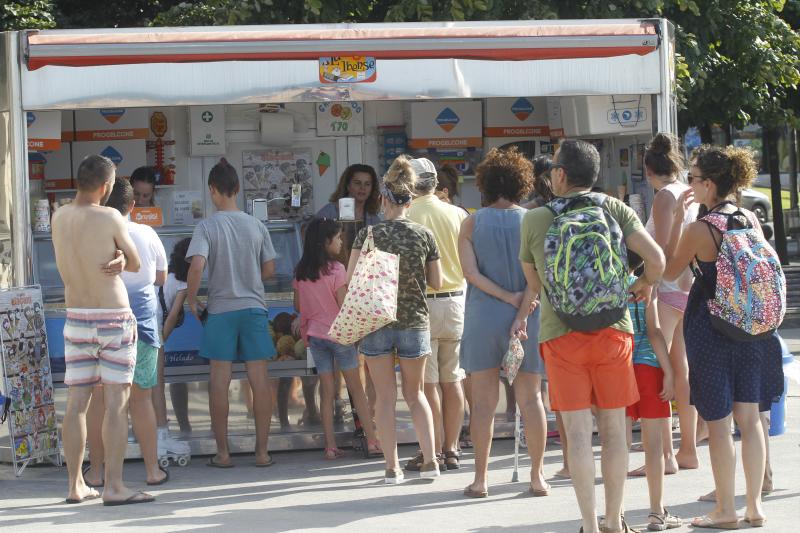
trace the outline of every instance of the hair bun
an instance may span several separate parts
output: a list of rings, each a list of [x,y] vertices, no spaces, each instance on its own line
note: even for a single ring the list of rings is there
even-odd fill
[[[220,165],[225,166],[231,166],[225,157],[222,157],[219,162]]]
[[[661,133],[657,133],[653,138],[650,143],[650,150],[655,153],[660,154],[669,154],[673,147],[673,140],[671,136],[667,134]]]

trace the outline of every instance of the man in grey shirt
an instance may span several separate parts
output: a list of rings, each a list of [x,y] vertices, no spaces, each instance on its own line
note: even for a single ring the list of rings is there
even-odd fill
[[[272,398],[268,387],[267,362],[276,354],[268,329],[268,320],[264,297],[263,281],[274,276],[276,255],[266,226],[238,208],[236,197],[239,191],[239,181],[235,169],[224,159],[212,168],[208,180],[210,195],[217,212],[196,226],[187,254],[187,261],[191,261],[188,277],[187,299],[192,313],[205,324],[200,354],[210,361],[210,415],[218,452],[207,465],[222,468],[232,467],[228,446],[227,433],[229,405],[228,396],[233,360],[245,361],[250,386],[252,390],[256,432],[256,466],[271,466],[273,461],[266,451],[272,407]],[[202,308],[197,299],[201,276],[207,263],[209,268],[207,308]]]

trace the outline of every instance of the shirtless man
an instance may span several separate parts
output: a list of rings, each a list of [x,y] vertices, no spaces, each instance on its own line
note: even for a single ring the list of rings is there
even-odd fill
[[[105,484],[102,497],[105,505],[115,505],[150,502],[155,499],[148,494],[132,491],[122,483],[122,470],[127,441],[127,417],[128,401],[136,358],[136,321],[130,309],[126,288],[117,273],[122,269],[136,273],[140,267],[140,259],[129,235],[125,221],[118,211],[102,206],[111,193],[115,177],[114,163],[106,157],[92,155],[86,158],[77,169],[77,195],[74,202],[58,210],[52,219],[52,234],[57,266],[65,287],[67,317],[64,331],[66,370],[64,381],[69,387],[62,431],[69,481],[67,503],[78,503],[100,497],[99,493],[85,484],[81,470],[86,441],[86,414],[94,385],[103,384],[105,391],[105,411],[102,434],[105,450]]]

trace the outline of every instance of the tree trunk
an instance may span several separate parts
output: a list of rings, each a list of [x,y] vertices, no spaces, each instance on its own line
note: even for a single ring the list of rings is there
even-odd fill
[[[790,171],[789,175],[790,191],[790,205],[792,209],[798,209],[798,179],[797,130],[790,127],[789,130],[789,155]]]
[[[778,147],[778,143],[780,136],[780,129],[775,127],[764,128],[764,140],[766,141],[765,152],[768,168],[770,175],[771,196],[773,215],[774,238],[778,255],[782,264],[787,265],[789,261],[783,215]]]
[[[709,144],[709,145],[713,143],[712,128],[709,123],[704,123],[698,128],[700,135],[702,144]]]
[[[728,146],[732,144],[733,142],[732,138],[733,136],[733,128],[730,124],[726,124],[723,128],[724,133],[725,137],[725,145]]]

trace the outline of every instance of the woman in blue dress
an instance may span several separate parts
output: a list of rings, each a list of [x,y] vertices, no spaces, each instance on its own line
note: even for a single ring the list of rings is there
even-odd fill
[[[459,239],[459,251],[463,271],[468,283],[460,358],[461,367],[471,376],[471,433],[475,455],[475,479],[463,492],[467,497],[486,497],[488,493],[488,464],[494,425],[494,417],[499,398],[501,360],[509,346],[510,332],[519,308],[526,296],[527,284],[519,261],[520,229],[526,210],[517,204],[532,190],[533,170],[531,162],[515,149],[504,151],[492,149],[477,168],[477,184],[486,206],[466,219],[461,228]],[[550,488],[544,478],[542,470],[546,436],[546,418],[541,395],[541,377],[543,366],[538,347],[539,311],[537,307],[528,319],[527,330],[528,339],[522,342],[525,357],[513,384],[516,401],[520,408],[526,432],[528,451],[532,461],[530,491],[535,496],[547,496]]]
[[[780,344],[774,335],[752,342],[738,341],[720,332],[712,324],[707,299],[716,291],[717,273],[716,261],[723,234],[705,216],[711,213],[730,214],[738,210],[744,212],[750,223],[759,228],[756,217],[735,205],[731,200],[740,190],[749,186],[758,171],[750,153],[743,148],[730,147],[702,147],[692,162],[689,178],[690,190],[682,195],[675,208],[672,235],[666,250],[667,262],[664,278],[673,281],[692,261],[696,262],[696,278],[691,289],[685,314],[684,331],[692,402],[709,427],[709,445],[717,502],[714,511],[692,521],[692,526],[702,528],[735,529],[739,526],[734,497],[736,455],[731,433],[731,416],[735,420],[741,434],[743,466],[746,480],[746,506],[744,521],[755,527],[763,525],[765,518],[760,499],[765,467],[765,449],[762,425],[759,418],[759,403],[771,402],[782,394],[783,380]],[[693,200],[701,204],[699,219],[682,229],[681,225],[687,206]]]

